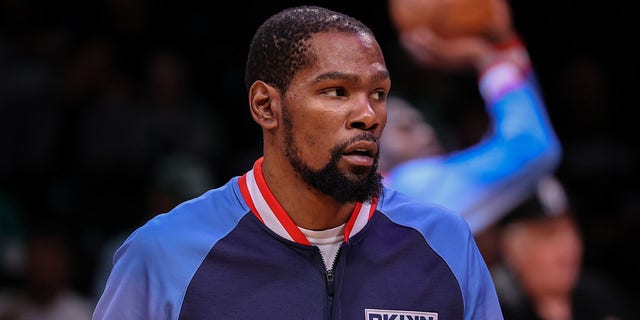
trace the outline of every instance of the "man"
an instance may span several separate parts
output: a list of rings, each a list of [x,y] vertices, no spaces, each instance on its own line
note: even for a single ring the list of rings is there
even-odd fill
[[[582,237],[574,210],[561,183],[554,176],[544,176],[538,183],[535,192],[500,221],[500,246],[504,261],[492,271],[503,310],[505,319],[523,320],[554,319],[637,319],[627,296],[605,277],[597,271],[583,265],[584,247]]]
[[[246,174],[154,218],[133,233],[115,254],[113,268],[92,319],[492,319],[503,319],[490,274],[462,217],[438,207],[418,203],[395,191],[383,188],[377,168],[379,141],[386,119],[386,99],[391,83],[382,52],[371,30],[356,19],[324,8],[303,6],[285,10],[271,17],[259,27],[251,43],[247,63],[246,80],[252,117],[262,128],[264,154]]]
[[[93,303],[72,287],[72,278],[76,265],[70,244],[66,238],[61,226],[57,225],[51,221],[46,221],[42,226],[29,229],[29,235],[26,242],[24,273],[17,287],[8,286],[4,287],[0,286],[0,319],[54,319],[85,320],[91,317]]]
[[[472,147],[447,153],[439,143],[438,136],[418,111],[406,100],[399,97],[390,97],[388,104],[388,122],[382,137],[380,167],[385,176],[385,185],[427,202],[440,204],[462,215],[476,236],[481,235],[512,208],[526,198],[540,177],[556,169],[561,157],[561,147],[546,113],[544,102],[538,89],[527,50],[512,27],[510,13],[504,1],[496,1],[502,8],[494,13],[495,25],[492,37],[471,36],[454,38],[442,38],[424,27],[399,32],[401,43],[417,65],[430,69],[441,69],[449,72],[470,71],[477,72],[479,92],[484,100],[489,121],[489,129],[481,141]]]

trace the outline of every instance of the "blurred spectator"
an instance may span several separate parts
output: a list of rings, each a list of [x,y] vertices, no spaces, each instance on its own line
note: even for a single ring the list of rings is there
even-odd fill
[[[25,229],[22,213],[17,206],[7,194],[0,192],[0,288],[5,285],[12,285],[17,279],[24,263]]]
[[[492,271],[505,319],[524,320],[534,319],[557,320],[577,320],[586,319],[611,320],[636,319],[629,299],[606,277],[584,265],[582,260],[584,251],[582,236],[576,221],[579,215],[570,205],[565,190],[556,178],[549,176],[540,180],[535,193],[506,216],[500,223],[500,245],[503,262]]]
[[[63,83],[63,91],[69,95],[65,101],[70,104],[66,107],[76,108],[77,130],[69,133],[70,140],[75,142],[77,161],[72,161],[80,167],[76,169],[89,174],[134,174],[147,163],[147,147],[142,123],[145,119],[136,102],[133,86],[114,62],[113,44],[107,40],[91,43],[79,50],[78,55],[67,67],[67,73]]]
[[[164,50],[159,50],[151,53],[146,71],[146,84],[141,103],[145,113],[143,122],[147,135],[145,143],[148,147],[152,158],[156,158],[175,153],[190,153],[198,155],[213,165],[218,159],[219,151],[223,143],[221,121],[214,108],[207,105],[193,90],[189,80],[191,76],[186,64],[178,54]]]
[[[640,276],[635,276],[640,267],[640,260],[632,259],[623,263],[609,263],[628,256],[630,240],[634,238],[640,226],[640,153],[637,148],[637,134],[628,132],[637,128],[638,117],[624,110],[634,98],[622,98],[621,92],[640,92],[640,90],[627,88],[631,83],[640,84],[638,81],[625,81],[606,66],[613,61],[604,60],[581,53],[559,68],[558,76],[552,85],[558,104],[563,106],[564,112],[555,114],[554,118],[563,123],[571,123],[571,126],[561,126],[558,131],[566,145],[564,161],[558,173],[565,183],[578,195],[571,204],[580,213],[580,220],[586,246],[590,248],[583,257],[589,264],[605,270],[628,289],[640,304],[640,292],[636,289],[640,284]],[[627,60],[619,58],[616,51],[616,59],[622,63]],[[626,73],[629,66],[619,72]]]
[[[56,154],[55,146],[62,120],[62,116],[54,106],[55,65],[58,61],[60,52],[64,48],[62,37],[58,32],[30,24],[21,15],[25,12],[13,11],[14,7],[29,8],[30,3],[23,6],[7,6],[6,11],[4,6],[0,6],[0,90],[0,183],[10,182],[22,187],[29,178],[45,175],[52,167]],[[9,25],[2,24],[4,15],[17,14],[12,17],[18,25],[14,35],[5,31],[11,30]]]
[[[67,114],[67,121],[60,145],[60,169],[70,185],[73,208],[77,223],[83,226],[79,233],[83,239],[79,242],[85,246],[83,257],[89,262],[94,258],[94,251],[106,234],[112,234],[137,221],[137,217],[132,213],[141,211],[143,204],[139,199],[141,190],[140,185],[145,181],[150,161],[149,149],[146,143],[146,136],[144,124],[145,118],[140,109],[135,90],[129,73],[121,69],[116,60],[114,43],[108,39],[97,38],[77,47],[63,68],[63,75],[60,82],[61,106]]]
[[[7,288],[0,293],[0,319],[25,320],[90,320],[93,306],[86,298],[71,286],[71,277],[75,271],[74,258],[66,241],[60,230],[54,225],[48,230],[30,235],[27,244],[25,270],[23,277],[22,285]]]
[[[96,246],[110,246],[109,239],[118,237],[122,231],[129,229],[145,218],[145,191],[143,187],[155,174],[152,169],[156,162],[175,154],[189,154],[203,162],[209,172],[214,170],[221,146],[221,138],[219,120],[216,114],[193,90],[189,82],[191,75],[180,55],[170,50],[150,51],[141,70],[141,81],[135,86],[130,77],[131,73],[120,69],[114,60],[112,44],[107,41],[97,43],[90,52],[95,52],[95,59],[109,71],[102,78],[105,83],[100,95],[88,104],[88,108],[79,113],[78,128],[72,139],[77,141],[79,166],[72,169],[77,175],[76,185],[82,187],[78,191],[82,200],[82,210],[92,215],[82,215],[84,230],[85,256],[95,259],[93,252]],[[102,262],[94,261],[100,269]]]

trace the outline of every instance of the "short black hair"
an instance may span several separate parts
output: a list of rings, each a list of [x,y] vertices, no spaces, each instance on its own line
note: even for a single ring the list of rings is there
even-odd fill
[[[537,183],[534,192],[526,199],[509,212],[499,223],[503,227],[515,222],[539,220],[559,217],[567,215],[572,216],[573,212],[568,195],[563,185],[558,178],[553,175],[545,175]]]
[[[245,70],[245,82],[247,91],[255,81],[261,80],[275,87],[284,93],[297,72],[313,63],[314,58],[307,53],[310,46],[309,41],[312,35],[323,32],[336,31],[348,33],[365,33],[373,36],[372,31],[360,21],[348,15],[317,6],[298,6],[283,10],[267,19],[257,30],[251,42]]]

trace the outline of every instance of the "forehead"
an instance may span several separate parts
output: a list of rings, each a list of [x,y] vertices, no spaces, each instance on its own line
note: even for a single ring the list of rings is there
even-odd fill
[[[351,70],[355,72],[360,72],[367,71],[372,72],[387,71],[382,52],[376,40],[372,35],[364,33],[348,33],[335,31],[333,32],[323,32],[314,34],[310,40],[310,52],[313,62],[310,67],[320,70],[325,69],[332,69],[346,71]]]
[[[526,230],[527,234],[539,237],[547,238],[549,234],[562,233],[566,233],[569,229],[573,230],[575,226],[571,218],[567,216],[561,216],[557,217],[541,217],[529,219],[525,219],[519,222],[515,222],[518,224],[525,230]]]

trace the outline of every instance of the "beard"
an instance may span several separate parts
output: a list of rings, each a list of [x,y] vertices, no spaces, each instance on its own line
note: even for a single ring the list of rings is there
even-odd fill
[[[361,167],[354,169],[350,174],[355,178],[349,178],[348,174],[341,172],[338,167],[338,163],[346,146],[358,141],[377,141],[377,138],[371,134],[363,133],[332,148],[330,161],[322,168],[318,170],[311,169],[303,159],[294,144],[291,120],[285,106],[283,113],[283,121],[286,145],[285,154],[294,170],[308,185],[324,194],[328,195],[340,203],[355,202],[369,202],[381,192],[382,188],[382,176],[377,172],[378,162],[378,155],[375,156],[372,168],[365,168]]]

